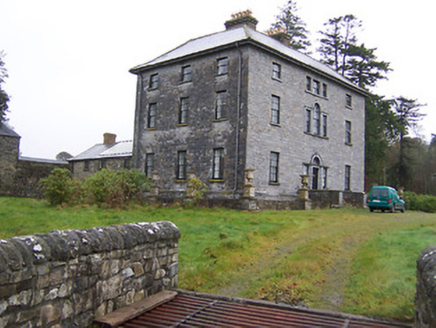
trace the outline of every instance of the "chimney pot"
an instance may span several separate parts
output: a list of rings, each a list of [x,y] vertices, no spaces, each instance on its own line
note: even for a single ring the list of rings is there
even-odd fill
[[[116,134],[108,133],[104,133],[103,136],[104,140],[103,141],[104,144],[112,144],[116,143]]]

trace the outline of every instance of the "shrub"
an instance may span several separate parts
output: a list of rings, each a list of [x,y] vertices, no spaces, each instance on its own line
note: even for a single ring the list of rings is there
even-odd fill
[[[85,180],[84,184],[84,188],[87,195],[87,201],[92,204],[104,204],[110,207],[121,207],[133,201],[142,202],[142,193],[149,187],[150,183],[149,179],[142,173],[136,170],[128,170],[114,171],[106,169],[103,169]]]
[[[72,177],[72,173],[68,169],[60,168],[56,168],[51,171],[50,175],[46,178],[41,179],[40,181],[44,195],[48,200],[51,205],[60,205],[66,203],[73,203],[81,198],[82,192],[83,194],[81,183],[77,180]]]
[[[419,195],[413,192],[406,192],[404,193],[406,204],[406,208],[410,210],[423,211],[423,212],[432,213],[436,213],[436,198],[435,196],[427,195]]]
[[[184,205],[185,207],[189,207],[192,205],[198,206],[203,198],[206,191],[208,187],[198,178],[192,177],[190,177],[188,181],[187,190],[187,196],[185,200],[184,201]]]

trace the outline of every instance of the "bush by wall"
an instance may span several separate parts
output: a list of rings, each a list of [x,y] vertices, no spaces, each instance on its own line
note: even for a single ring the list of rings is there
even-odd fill
[[[404,195],[406,203],[406,208],[409,210],[413,210],[425,212],[430,213],[436,213],[436,196],[426,195],[419,195],[413,192],[405,192]]]
[[[47,198],[51,205],[88,203],[93,204],[104,205],[108,207],[121,207],[131,202],[142,202],[143,192],[149,188],[150,181],[144,174],[136,170],[124,170],[116,171],[103,169],[86,179],[82,182],[74,178],[69,170],[63,169],[54,169],[48,178],[42,180],[42,184],[45,197]]]

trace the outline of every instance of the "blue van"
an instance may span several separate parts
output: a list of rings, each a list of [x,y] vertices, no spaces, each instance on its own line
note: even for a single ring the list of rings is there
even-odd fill
[[[367,205],[371,213],[376,209],[383,212],[387,210],[393,213],[398,210],[404,213],[405,211],[405,202],[398,196],[397,191],[393,188],[386,186],[376,186],[371,188],[370,192],[367,198]]]

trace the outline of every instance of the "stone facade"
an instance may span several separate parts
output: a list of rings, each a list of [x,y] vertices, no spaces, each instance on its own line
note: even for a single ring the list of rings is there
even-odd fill
[[[69,168],[68,162],[63,161],[40,159],[19,156],[20,150],[20,136],[7,126],[0,123],[0,196],[38,197],[42,195],[39,182],[43,178],[47,177],[54,168],[58,167]]]
[[[0,241],[0,327],[89,327],[94,318],[101,316],[165,289],[175,288],[177,284],[179,230],[171,222],[159,222],[155,223],[141,223],[82,230],[54,231],[50,233],[19,237]]]
[[[244,196],[245,170],[253,170],[254,179],[250,184],[256,200],[264,202],[298,202],[301,175],[309,175],[309,189],[340,192],[357,193],[357,198],[363,197],[364,183],[364,132],[365,92],[318,62],[287,47],[274,38],[255,31],[256,21],[250,16],[246,19],[238,17],[236,24],[227,24],[227,31],[194,40],[146,64],[135,67],[130,71],[138,76],[133,149],[133,166],[144,171],[152,168],[158,177],[159,194],[162,199],[182,197],[186,194],[187,174],[179,176],[181,170],[189,171],[208,186],[208,198],[214,199],[243,201]],[[299,204],[284,204],[282,208],[300,208]],[[187,68],[189,77],[185,78]]]
[[[425,328],[436,327],[436,246],[432,246],[422,251],[417,261],[417,288],[415,302],[416,307],[415,314],[415,319],[413,327],[418,328]]]
[[[4,125],[0,122],[0,195],[10,195],[11,191],[14,181],[14,177],[17,170],[19,151],[20,136]]]

